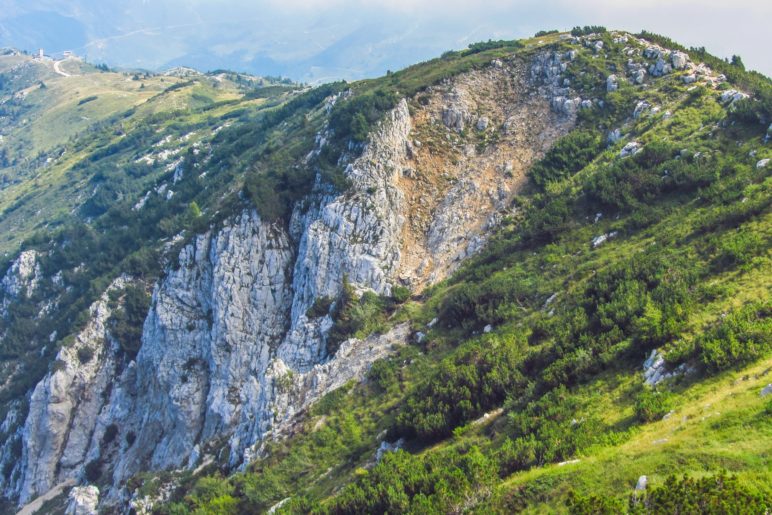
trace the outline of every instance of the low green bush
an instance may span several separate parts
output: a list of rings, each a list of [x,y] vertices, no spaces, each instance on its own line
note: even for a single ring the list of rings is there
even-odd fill
[[[702,364],[710,371],[716,372],[721,370],[738,367],[754,361],[769,354],[772,350],[772,305],[768,302],[754,302],[725,315],[711,327],[706,330],[696,341],[696,353]]]
[[[672,406],[671,394],[661,389],[656,389],[645,387],[640,391],[636,398],[634,409],[636,417],[639,421],[646,423],[662,419],[663,416],[669,412]]]

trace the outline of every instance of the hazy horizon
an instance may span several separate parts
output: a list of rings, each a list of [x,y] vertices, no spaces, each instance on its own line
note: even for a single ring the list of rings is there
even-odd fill
[[[52,53],[71,50],[92,60],[119,67],[156,70],[182,65],[204,70],[224,68],[264,75],[280,75],[301,81],[370,78],[438,55],[447,50],[464,48],[471,42],[492,39],[513,39],[527,37],[539,30],[554,29],[567,30],[576,25],[601,24],[610,28],[634,31],[645,29],[664,34],[688,46],[703,46],[719,57],[741,56],[747,68],[772,75],[772,57],[755,34],[761,34],[772,17],[772,2],[741,0],[732,4],[714,1],[680,0],[623,1],[591,0],[580,3],[561,0],[486,1],[474,6],[455,0],[392,1],[334,0],[263,0],[252,2],[241,0],[40,0],[34,1],[0,0],[0,44],[33,51],[41,47]]]

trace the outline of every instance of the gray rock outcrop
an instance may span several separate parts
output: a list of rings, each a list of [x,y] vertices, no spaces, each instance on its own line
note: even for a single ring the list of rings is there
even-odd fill
[[[99,460],[117,485],[140,470],[180,468],[196,463],[191,455],[211,452],[210,442],[223,441],[234,467],[250,457],[255,445],[270,431],[281,432],[281,424],[329,390],[363,374],[372,361],[388,354],[395,343],[408,338],[404,328],[384,340],[343,342],[335,358],[327,355],[325,334],[331,324],[329,317],[310,319],[305,315],[317,297],[338,295],[345,276],[356,290],[388,294],[400,260],[401,192],[395,187],[399,171],[391,164],[404,156],[411,124],[404,100],[383,124],[361,156],[348,165],[346,173],[353,186],[348,195],[316,195],[311,208],[294,214],[289,232],[261,220],[254,211],[246,211],[217,230],[198,236],[180,252],[178,263],[155,288],[138,355],[121,370],[122,353],[107,331],[109,292],[123,288],[126,279],[117,280],[91,308],[91,318],[72,346],[62,348],[53,371],[34,389],[25,426],[19,497],[23,503],[68,477],[81,477],[86,464]],[[22,278],[33,278],[30,258],[20,262]],[[114,436],[106,444],[104,436],[110,426]],[[79,350],[89,348],[87,363]],[[114,499],[116,490],[106,492]],[[290,241],[298,241],[296,251]]]
[[[95,515],[98,513],[99,491],[98,487],[89,484],[89,486],[79,487],[73,487],[68,496],[68,504],[64,515]]]
[[[101,434],[95,436],[96,421],[104,401],[102,397],[110,386],[115,365],[114,357],[117,352],[116,346],[107,339],[106,324],[111,312],[109,306],[109,293],[125,287],[125,278],[119,278],[111,284],[107,291],[89,309],[91,315],[89,321],[70,346],[63,347],[59,352],[53,369],[35,388],[30,399],[29,413],[23,429],[23,443],[21,463],[20,499],[22,504],[55,486],[62,478],[78,476],[85,462],[98,456],[91,450],[93,438],[101,438]],[[85,349],[91,357],[88,361],[83,359]]]
[[[22,296],[29,296],[33,294],[40,280],[40,267],[38,261],[38,253],[34,250],[27,250],[20,253],[18,257],[12,263],[5,275],[0,282],[0,316],[6,316],[6,312],[10,302]]]
[[[620,151],[619,157],[623,158],[628,157],[633,155],[640,151],[641,147],[642,148],[640,143],[633,141],[626,144]]]
[[[619,84],[617,76],[612,74],[607,77],[606,82],[606,89],[608,92],[612,92],[618,90],[619,86]]]
[[[671,60],[672,68],[676,70],[681,70],[687,67],[689,60],[688,55],[682,52],[676,51],[671,53]]]

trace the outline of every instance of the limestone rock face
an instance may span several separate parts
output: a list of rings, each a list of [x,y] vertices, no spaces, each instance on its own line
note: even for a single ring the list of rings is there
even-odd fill
[[[37,286],[40,275],[40,268],[38,262],[38,253],[34,250],[28,250],[20,253],[16,259],[12,264],[0,282],[0,315],[5,316],[9,303],[14,299],[18,298],[23,295],[30,296],[34,291]]]
[[[86,461],[94,457],[90,450],[95,434],[95,423],[103,403],[103,395],[109,389],[115,367],[116,347],[108,338],[105,325],[111,313],[108,305],[110,292],[124,287],[126,282],[123,277],[114,281],[102,297],[90,307],[90,319],[71,345],[62,348],[59,352],[53,369],[35,388],[30,399],[29,414],[23,429],[22,470],[20,486],[20,499],[22,504],[53,487],[63,478],[78,475]],[[85,349],[92,357],[87,361],[83,358]]]
[[[144,326],[141,349],[134,366],[127,367],[102,414],[103,424],[114,424],[136,435],[134,444],[120,451],[115,461],[114,479],[119,482],[141,469],[177,468],[185,465],[197,442],[230,433],[244,420],[257,423],[261,414],[254,412],[261,394],[260,381],[269,361],[271,348],[285,330],[287,308],[291,300],[288,275],[292,252],[287,235],[283,231],[261,221],[255,212],[245,212],[218,232],[200,236],[180,253],[178,269],[171,271],[155,289],[152,305]]]
[[[40,274],[39,266],[37,262],[37,252],[34,250],[28,250],[20,253],[19,257],[14,261],[6,275],[2,280],[2,287],[7,294],[16,296],[22,293],[23,290],[33,290],[37,283],[37,279]]]

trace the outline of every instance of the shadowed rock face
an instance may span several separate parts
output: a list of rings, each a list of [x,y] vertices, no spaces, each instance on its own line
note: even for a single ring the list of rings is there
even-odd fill
[[[561,56],[543,55],[534,64],[514,60],[462,75],[430,90],[428,101],[410,105],[403,99],[372,134],[361,155],[348,159],[345,172],[353,187],[343,195],[314,193],[294,213],[288,229],[264,222],[255,211],[247,210],[188,244],[155,288],[136,361],[127,362],[105,325],[110,315],[108,292],[121,289],[131,278],[119,278],[91,308],[91,319],[74,344],[59,351],[60,366],[35,387],[24,431],[24,448],[18,484],[4,484],[5,491],[27,501],[69,478],[83,478],[86,468],[110,475],[117,486],[139,471],[193,467],[216,456],[234,467],[253,459],[266,435],[281,436],[291,427],[296,416],[321,396],[350,380],[362,378],[371,363],[408,340],[408,326],[398,326],[385,335],[344,342],[335,356],[327,355],[325,337],[333,321],[327,316],[309,319],[307,313],[318,297],[338,297],[345,277],[356,290],[388,294],[398,282],[419,289],[441,279],[482,246],[487,234],[524,182],[526,168],[574,125],[575,111],[555,108],[555,97],[574,93],[561,86]],[[478,138],[496,132],[499,136],[482,151],[454,140],[459,119],[477,127]],[[104,491],[103,502],[121,501],[120,488]],[[86,347],[94,357],[84,364],[77,354]],[[449,109],[459,116],[447,124]]]

